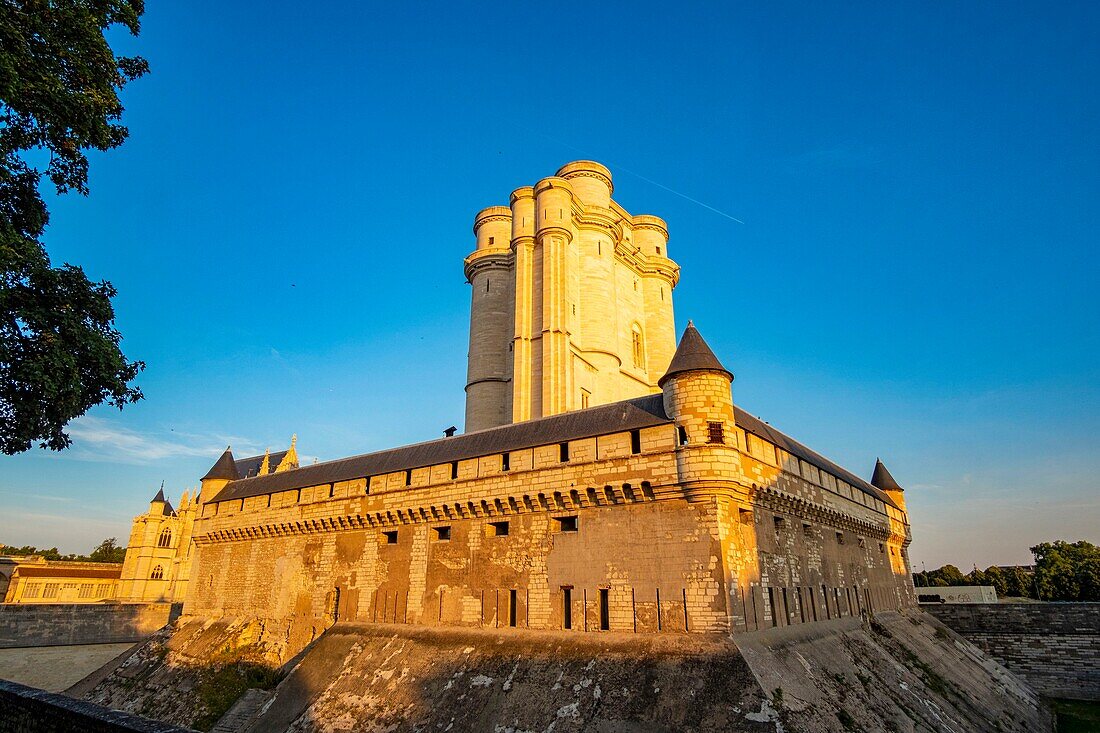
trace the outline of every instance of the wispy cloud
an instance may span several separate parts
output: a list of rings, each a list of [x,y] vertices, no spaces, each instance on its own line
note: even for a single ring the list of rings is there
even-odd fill
[[[69,432],[74,442],[72,450],[65,453],[65,457],[80,460],[146,464],[174,457],[198,457],[215,455],[227,445],[234,444],[245,453],[262,450],[255,441],[238,437],[211,434],[203,435],[170,432],[166,434],[144,433],[120,426],[106,419],[84,415],[69,425]]]

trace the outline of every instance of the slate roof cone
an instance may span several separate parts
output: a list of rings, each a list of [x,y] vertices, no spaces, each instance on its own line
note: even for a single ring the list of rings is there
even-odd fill
[[[234,458],[230,447],[228,445],[226,449],[218,460],[201,480],[214,479],[238,480],[239,476]]]
[[[154,502],[165,502],[165,498],[163,490],[163,485],[151,501]]]
[[[876,459],[876,463],[871,480],[872,485],[884,491],[903,491],[882,462],[881,460]]]
[[[695,327],[691,320],[682,335],[675,353],[665,373],[658,381],[658,386],[663,386],[667,380],[678,374],[695,371],[715,371],[725,374],[731,381],[735,378],[732,373],[723,366]]]

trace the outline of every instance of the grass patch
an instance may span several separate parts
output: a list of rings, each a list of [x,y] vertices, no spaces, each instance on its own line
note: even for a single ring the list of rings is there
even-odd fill
[[[1100,702],[1092,702],[1057,699],[1052,701],[1052,705],[1056,718],[1056,729],[1058,733],[1094,733],[1100,729]]]
[[[862,731],[852,716],[845,710],[841,709],[836,712],[836,717],[846,731]]]
[[[241,696],[247,690],[252,688],[268,690],[273,688],[278,684],[280,677],[277,670],[263,663],[240,660],[204,669],[195,690],[197,698],[205,710],[193,723],[194,727],[202,731],[209,731]]]

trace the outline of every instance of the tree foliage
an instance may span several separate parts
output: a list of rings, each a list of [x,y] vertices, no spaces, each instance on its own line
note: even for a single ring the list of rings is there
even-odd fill
[[[965,575],[954,565],[946,565],[938,569],[914,574],[914,582],[918,587],[931,586],[991,585],[995,588],[999,597],[1020,597],[1048,601],[1071,602],[1100,602],[1100,548],[1086,541],[1070,542],[1060,541],[1045,542],[1030,548],[1036,562],[1032,571],[1018,566],[1002,567],[992,566],[983,571],[976,569]]]
[[[140,390],[130,384],[145,365],[127,360],[119,348],[120,335],[114,327],[113,288],[108,281],[90,282],[81,267],[69,264],[53,267],[41,240],[50,218],[38,185],[45,174],[58,192],[88,193],[88,149],[104,151],[120,146],[129,132],[120,122],[123,109],[117,93],[126,83],[147,73],[148,65],[141,57],[116,57],[103,33],[116,24],[137,35],[144,0],[0,0],[0,451],[10,455],[26,450],[35,442],[58,451],[72,443],[64,430],[68,422],[103,401],[120,408],[142,398]]]
[[[0,555],[18,556],[22,557],[36,555],[48,560],[80,561],[85,562],[122,563],[127,549],[123,546],[119,546],[116,538],[112,537],[104,540],[88,555],[80,555],[73,553],[62,555],[56,547],[45,549],[40,549],[34,546],[27,546],[17,547],[0,544]]]

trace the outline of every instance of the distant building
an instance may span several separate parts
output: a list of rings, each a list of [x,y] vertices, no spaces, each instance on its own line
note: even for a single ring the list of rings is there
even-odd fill
[[[122,565],[115,563],[78,562],[68,561],[51,561],[38,556],[27,556],[23,557],[3,556],[0,560],[0,585],[6,586],[4,594],[4,603],[99,603],[116,599]]]
[[[985,604],[995,604],[999,601],[994,586],[949,586],[947,587],[920,587],[916,589],[918,602],[923,603]]]
[[[183,602],[190,574],[193,547],[193,528],[198,512],[198,496],[183,492],[178,509],[173,507],[160,490],[151,500],[148,512],[134,518],[119,582],[118,600],[129,602]],[[243,479],[283,472],[299,468],[295,436],[288,450],[235,460],[226,470]]]

